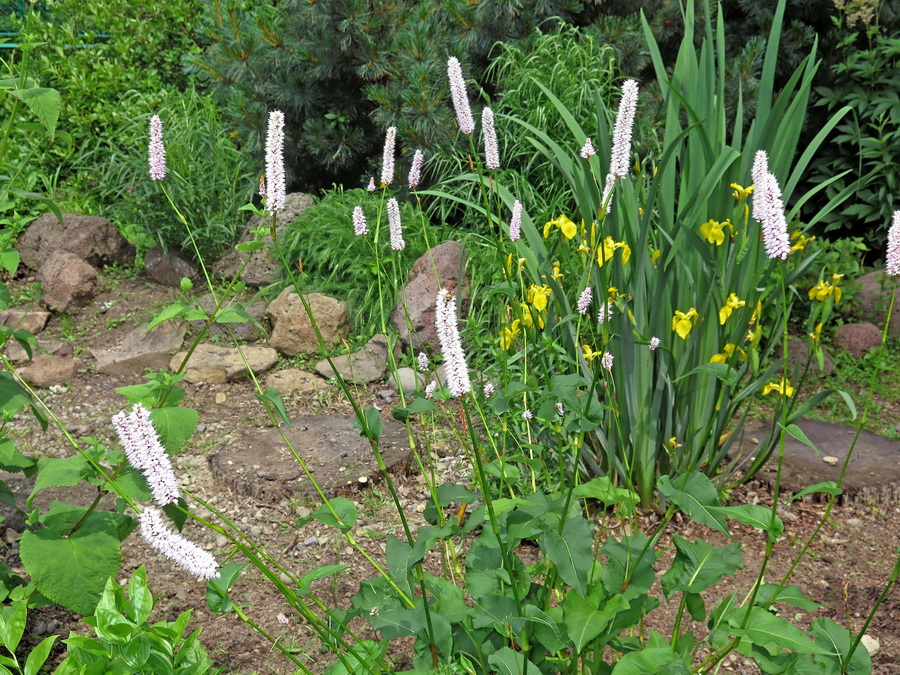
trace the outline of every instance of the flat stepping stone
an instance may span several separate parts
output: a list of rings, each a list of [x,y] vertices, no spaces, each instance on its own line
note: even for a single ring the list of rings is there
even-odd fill
[[[357,491],[362,476],[367,478],[366,486],[381,478],[369,441],[361,437],[359,430],[353,427],[355,415],[316,415],[293,418],[292,427],[284,429],[286,435],[328,497]],[[208,457],[213,477],[237,492],[271,504],[300,496],[317,496],[316,492],[277,430],[251,432]],[[411,454],[405,427],[394,420],[384,420],[379,446],[388,469],[393,471],[404,470]]]
[[[784,464],[782,474],[781,490],[783,495],[799,492],[808,486],[827,481],[837,481],[856,432],[856,428],[845,425],[803,418],[796,423],[820,452],[818,456],[811,448],[786,434]],[[875,503],[890,505],[900,503],[900,442],[862,430],[842,484],[844,492],[838,499],[840,504]],[[759,473],[756,478],[774,486],[778,452],[777,446],[771,458]],[[742,448],[742,453],[753,452],[753,445],[745,444]],[[768,433],[767,429],[752,433],[762,439]],[[819,493],[812,498],[823,500],[827,495]]]

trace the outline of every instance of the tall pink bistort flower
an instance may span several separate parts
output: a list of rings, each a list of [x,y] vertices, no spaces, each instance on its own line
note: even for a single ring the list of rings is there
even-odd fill
[[[577,303],[577,310],[580,314],[585,315],[592,300],[592,290],[591,286],[587,286],[581,294]]]
[[[455,57],[448,58],[448,76],[452,100],[457,117],[458,125],[461,131],[467,135],[471,135],[474,130],[474,122],[468,98],[465,84],[459,60]]]
[[[588,137],[585,142],[580,151],[580,156],[584,159],[589,159],[596,154],[595,150],[592,144],[592,141],[590,137]]]
[[[154,507],[146,507],[140,517],[141,534],[150,546],[183,568],[196,577],[207,580],[219,577],[218,565],[212,555],[184,537],[172,531],[164,521],[162,513]]]
[[[273,214],[283,210],[285,205],[286,195],[285,174],[283,154],[285,118],[283,112],[275,110],[269,113],[265,160],[266,164],[266,183],[268,193],[266,207],[269,212]]]
[[[500,164],[498,144],[493,111],[488,107],[484,107],[482,115],[482,125],[484,141],[485,161],[487,168],[491,170],[495,170],[499,168]]]
[[[900,276],[900,210],[893,212],[892,224],[889,230],[886,255],[886,273],[891,276]]]
[[[441,289],[436,298],[435,320],[436,330],[441,346],[447,378],[447,386],[452,396],[461,397],[471,391],[471,383],[457,325],[456,304],[454,296],[446,289]]]
[[[396,140],[397,128],[392,126],[387,129],[385,137],[383,152],[383,158],[381,178],[381,184],[384,186],[390,185],[394,177]]]
[[[424,160],[424,155],[421,150],[417,149],[414,154],[408,178],[409,189],[416,189],[421,179],[421,172]]]
[[[518,200],[515,200],[513,206],[509,233],[511,241],[515,242],[520,238],[521,232],[521,226],[522,212],[523,208],[521,204]]]
[[[631,153],[631,142],[638,95],[638,83],[632,79],[628,79],[622,85],[622,96],[618,110],[614,129],[609,171],[606,178],[601,204],[606,204],[606,215],[611,211],[611,194],[617,180],[628,176]]]
[[[149,142],[148,149],[149,171],[152,180],[159,181],[163,180],[166,175],[166,157],[165,150],[162,139],[162,123],[159,115],[153,115],[150,120],[149,127]]]
[[[371,193],[375,191],[377,189],[375,183],[374,177],[370,177],[370,180],[367,186],[367,191]]]
[[[791,251],[791,247],[780,189],[776,177],[768,171],[768,159],[765,151],[760,150],[756,153],[751,172],[751,176],[754,183],[752,216],[761,223],[764,245],[767,256],[771,259],[777,258],[782,260],[786,260]]]
[[[396,198],[390,198],[387,203],[387,212],[390,231],[391,248],[394,250],[403,250],[405,247],[405,242],[402,235],[402,230],[399,206]]]
[[[177,502],[180,494],[173,468],[150,417],[150,411],[139,403],[134,405],[131,413],[127,415],[122,411],[112,417],[112,421],[124,450],[127,459],[132,466],[142,472],[157,504],[163,506]]]
[[[364,213],[361,206],[356,206],[353,211],[352,218],[354,226],[354,232],[356,236],[365,236],[368,232],[367,224]]]

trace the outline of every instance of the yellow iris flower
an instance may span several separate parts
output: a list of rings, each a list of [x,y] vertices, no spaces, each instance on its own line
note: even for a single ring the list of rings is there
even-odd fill
[[[700,226],[700,233],[709,243],[713,243],[717,246],[721,245],[725,239],[725,235],[723,227],[723,223],[711,219]]]
[[[500,334],[499,345],[505,350],[509,350],[515,338],[519,334],[520,319],[515,319],[510,326],[504,327]]]
[[[543,232],[543,237],[547,238],[552,227],[557,227],[567,239],[572,239],[575,235],[577,231],[577,227],[573,221],[563,214],[562,213],[559,217],[546,223]]]
[[[600,351],[593,351],[589,345],[583,345],[582,348],[584,352],[584,358],[589,362],[595,358],[604,354]]]
[[[730,186],[734,191],[731,195],[739,202],[744,201],[754,190],[754,185],[750,185],[749,187],[745,188],[736,183],[731,183]]]
[[[539,286],[533,283],[529,288],[526,296],[527,302],[540,312],[546,310],[548,303],[548,298],[551,292],[550,288],[548,286],[544,285]]]
[[[794,393],[794,389],[790,384],[789,380],[783,378],[780,383],[776,382],[766,384],[763,390],[762,394],[767,395],[773,392],[778,392],[781,396],[792,397]]]
[[[600,267],[604,266],[604,263],[612,258],[616,250],[622,249],[622,265],[626,264],[630,258],[631,250],[629,246],[624,242],[615,242],[612,237],[608,236],[604,239],[602,247],[598,251],[597,260]]]
[[[823,323],[821,322],[816,325],[816,326],[813,332],[809,333],[809,337],[812,339],[813,343],[817,344],[820,340]]]
[[[726,301],[726,304],[719,311],[719,316],[720,324],[724,325],[727,320],[735,309],[739,308],[746,305],[746,301],[740,300],[735,293],[731,293]]]
[[[820,281],[809,291],[808,296],[810,300],[824,301],[829,297],[833,297],[835,303],[839,303],[842,296],[842,290],[838,286],[839,280],[845,275],[841,274],[834,274],[832,277],[834,283],[826,281]]]
[[[676,332],[683,340],[687,338],[696,320],[699,316],[695,308],[692,307],[687,313],[676,310],[672,323],[672,330]]]
[[[724,363],[733,356],[735,349],[740,353],[743,360],[747,359],[746,353],[743,349],[731,343],[729,343],[724,346],[722,353],[716,354],[710,359],[710,363]]]

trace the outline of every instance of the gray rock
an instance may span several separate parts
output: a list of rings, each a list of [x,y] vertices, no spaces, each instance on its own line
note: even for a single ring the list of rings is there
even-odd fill
[[[397,375],[399,378],[399,385],[396,377],[393,373],[388,380],[388,386],[393,390],[401,389],[406,394],[416,391],[423,391],[427,383],[426,375],[408,367],[398,368]]]
[[[25,381],[36,387],[45,388],[70,382],[75,377],[76,371],[80,364],[76,359],[69,357],[42,354],[35,357],[30,365],[22,369],[18,372]]]
[[[236,340],[250,342],[265,338],[265,330],[258,325],[265,321],[266,303],[262,301],[247,303],[240,300],[235,300],[224,307],[222,311],[227,311],[229,307],[239,304],[256,323],[250,321],[242,322],[215,323],[209,328],[208,335],[212,337],[217,337],[231,341],[230,329]],[[211,293],[207,293],[199,298],[198,303],[209,316],[215,308],[215,301]],[[191,328],[198,331],[204,322],[199,320],[190,322]]]
[[[284,355],[293,356],[301,353],[310,354],[319,352],[319,343],[301,300],[292,287],[288,287],[274,300],[270,303],[266,311],[273,323],[273,329],[269,341],[270,345]],[[326,348],[331,348],[349,335],[348,313],[346,303],[336,299],[316,293],[305,296],[325,343]]]
[[[375,334],[361,350],[352,354],[338,356],[331,358],[335,368],[346,381],[358,384],[365,384],[383,379],[388,369],[388,355],[389,351],[387,339],[384,335]],[[327,361],[323,359],[316,366],[316,373],[325,378],[335,378],[335,371]]]
[[[276,389],[282,397],[287,397],[292,394],[311,394],[330,387],[323,380],[314,374],[300,369],[293,368],[278,371],[269,375],[266,379],[265,386]]]
[[[881,344],[882,333],[880,329],[872,323],[863,322],[861,323],[848,323],[837,327],[833,343],[837,346],[845,349],[856,358],[861,358],[871,349]]]
[[[195,267],[175,253],[171,252],[165,252],[159,245],[147,252],[145,259],[145,268],[149,276],[156,282],[169,287],[178,288],[182,278],[192,279],[196,276],[197,272]]]
[[[250,286],[258,287],[268,285],[281,279],[281,263],[271,248],[271,241],[267,240],[264,247],[250,254],[250,259],[240,278]],[[286,196],[284,209],[277,216],[276,236],[280,236],[283,231],[301,213],[315,203],[313,197],[303,193],[292,193]],[[230,279],[236,274],[248,254],[231,249],[212,267],[215,273]],[[260,218],[253,215],[239,243],[244,243],[254,239],[253,230],[260,226]],[[267,229],[270,225],[270,218],[261,222]]]
[[[119,346],[111,349],[90,350],[97,361],[96,366],[99,373],[113,375],[127,375],[143,373],[144,369],[160,370],[167,367],[174,352],[181,348],[186,331],[186,325],[172,322],[165,322],[145,333],[145,329],[139,328],[130,332]]]
[[[45,311],[30,311],[11,309],[4,311],[0,311],[0,325],[18,330],[25,330],[38,335],[45,327],[52,313]]]
[[[226,383],[247,376],[248,372],[240,353],[236,348],[219,347],[208,344],[200,344],[191,356],[187,366],[185,379],[189,382]],[[274,349],[253,345],[242,347],[243,354],[254,373],[259,374],[274,366],[277,361],[278,356]],[[180,352],[171,359],[169,368],[174,371],[178,369],[188,352]]]
[[[73,253],[61,250],[48,257],[41,267],[38,276],[46,293],[42,298],[42,302],[48,307],[60,312],[65,312],[85,306],[90,302],[99,290],[99,280],[97,270]]]
[[[19,251],[22,263],[33,269],[40,269],[50,256],[59,251],[69,252],[92,265],[99,265],[112,263],[129,264],[134,261],[135,248],[125,240],[111,222],[103,218],[68,214],[63,214],[62,226],[54,213],[46,213],[31,223],[27,229],[17,241],[16,246]]]
[[[859,289],[857,297],[858,305],[856,313],[862,321],[871,323],[877,326],[883,326],[889,308],[892,284],[890,279],[882,269],[867,274],[857,280]],[[894,305],[889,332],[892,337],[900,337],[900,301]]]

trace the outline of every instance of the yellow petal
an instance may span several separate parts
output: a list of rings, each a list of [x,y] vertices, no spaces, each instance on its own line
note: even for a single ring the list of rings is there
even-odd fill
[[[569,218],[565,216],[561,216],[560,219],[559,227],[565,237],[570,240],[574,237],[577,232],[577,228],[575,224]]]

